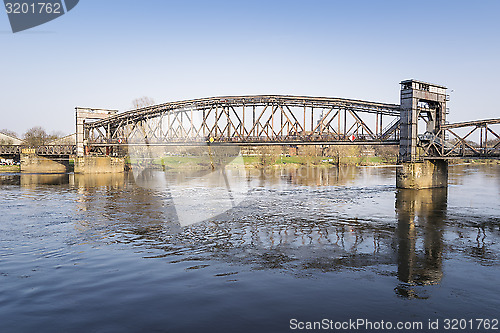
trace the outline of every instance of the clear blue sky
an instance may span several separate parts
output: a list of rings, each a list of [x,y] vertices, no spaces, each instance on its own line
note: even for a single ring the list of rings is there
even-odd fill
[[[399,81],[412,78],[449,86],[451,112],[450,121],[500,117],[500,108],[496,102],[500,89],[500,1],[207,1],[125,0],[82,0],[73,10],[59,18],[28,31],[12,34],[6,13],[0,13],[0,58],[2,65],[0,88],[0,127],[14,130],[20,135],[30,127],[40,125],[50,131],[74,132],[74,106],[81,106],[128,110],[134,97],[148,96],[159,102],[223,95],[258,94],[286,94],[343,97],[394,103],[399,103]]]

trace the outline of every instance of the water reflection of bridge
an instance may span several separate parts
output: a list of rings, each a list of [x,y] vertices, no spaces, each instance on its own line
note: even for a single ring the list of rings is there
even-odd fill
[[[440,283],[443,273],[444,260],[443,251],[447,246],[444,234],[448,227],[447,189],[411,190],[396,190],[395,215],[380,219],[342,211],[342,207],[356,207],[356,196],[370,198],[372,194],[359,189],[350,197],[349,188],[357,188],[352,174],[339,174],[338,184],[349,186],[338,193],[333,190],[335,176],[325,186],[318,186],[325,177],[324,172],[292,175],[291,188],[273,189],[272,183],[282,184],[290,179],[278,174],[268,176],[268,190],[264,191],[265,197],[260,197],[258,191],[249,195],[249,202],[209,221],[182,229],[176,226],[175,209],[167,193],[136,187],[130,174],[92,176],[88,175],[17,175],[18,184],[24,187],[67,184],[77,192],[80,225],[77,229],[95,241],[129,243],[151,249],[149,256],[180,262],[192,263],[193,269],[201,267],[212,259],[256,268],[275,269],[298,275],[313,275],[319,272],[366,269],[398,278],[394,291],[401,297],[418,298],[430,297],[426,286]],[[489,229],[479,226],[470,228],[471,232],[460,237],[470,237],[472,246],[463,250],[478,260],[486,260],[490,252],[483,240]],[[387,198],[392,198],[393,188],[387,188]],[[298,202],[303,202],[305,207],[295,207]],[[6,182],[15,185],[12,176]],[[373,195],[384,196],[378,189]],[[322,205],[336,209],[325,210]],[[389,169],[379,172],[394,172]],[[297,184],[309,185],[303,188]],[[472,235],[477,228],[477,235]]]
[[[443,236],[447,207],[447,188],[431,189],[421,190],[399,189],[396,196],[396,208],[398,219],[398,279],[402,282],[396,289],[397,293],[406,298],[421,297],[415,290],[415,286],[438,284],[443,276]],[[418,243],[422,244],[419,250]]]
[[[450,248],[444,235],[451,226],[449,222],[447,189],[396,190],[395,213],[380,219],[342,209],[346,207],[360,207],[355,197],[385,196],[390,201],[395,190],[391,187],[371,193],[357,186],[355,179],[359,174],[341,173],[325,182],[326,174],[319,171],[305,174],[297,173],[290,176],[276,174],[268,175],[263,197],[258,192],[250,193],[248,202],[227,213],[203,223],[180,229],[176,223],[175,210],[168,193],[137,187],[131,174],[83,175],[21,175],[0,177],[0,183],[31,188],[51,186],[67,186],[77,194],[78,220],[77,230],[94,241],[125,243],[150,249],[148,256],[192,264],[193,269],[201,267],[213,259],[259,269],[274,269],[299,276],[346,270],[371,270],[379,274],[398,277],[394,287],[398,296],[410,298],[425,298],[431,296],[427,286],[439,284],[446,271],[442,269],[446,260],[442,251]],[[492,230],[485,226],[464,226],[458,232],[466,247],[459,250],[479,262],[490,262],[495,259],[484,240]],[[373,178],[381,171],[386,179],[393,170],[374,170]],[[272,187],[276,185],[289,183],[291,187]],[[335,191],[335,184],[344,186]],[[351,197],[350,189],[356,189]],[[295,207],[302,202],[304,207]],[[457,223],[453,222],[453,228],[457,228]],[[335,207],[329,210],[323,207]]]

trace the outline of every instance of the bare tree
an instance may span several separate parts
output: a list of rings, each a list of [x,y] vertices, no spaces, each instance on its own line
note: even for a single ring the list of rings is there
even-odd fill
[[[2,133],[9,136],[16,138],[17,138],[17,133],[13,131],[6,129],[2,129],[1,131],[0,129],[0,133]]]
[[[50,137],[50,141],[65,137],[65,134],[61,131],[54,131],[48,136]]]
[[[488,140],[486,143],[486,144],[488,147],[492,147],[499,143],[500,141],[500,139],[490,139],[492,140]]]
[[[399,147],[397,146],[391,146],[375,145],[371,147],[373,148],[375,152],[375,156],[379,157],[386,161],[396,161],[398,157],[399,151]]]
[[[132,101],[133,108],[136,109],[144,107],[155,104],[155,101],[151,98],[146,96],[142,96],[144,97],[137,98]]]
[[[46,144],[51,141],[57,139],[59,136],[58,132],[50,135],[43,128],[39,126],[35,126],[26,131],[23,135],[23,139],[24,139],[27,145],[36,147],[39,146]]]
[[[328,156],[336,157],[336,163],[341,164],[346,162],[350,164],[354,162],[357,163],[361,162],[361,147],[356,145],[331,145],[325,149],[325,154]]]

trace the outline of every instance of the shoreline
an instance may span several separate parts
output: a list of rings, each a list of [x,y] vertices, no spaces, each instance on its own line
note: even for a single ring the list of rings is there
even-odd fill
[[[255,157],[243,157],[243,163],[231,163],[225,164],[229,167],[260,168],[299,167],[354,167],[377,168],[381,168],[400,167],[400,165],[391,160],[383,161],[348,161],[339,163],[327,162],[323,162],[305,157],[304,158],[290,157],[283,161],[277,159],[274,163],[265,163],[255,160]],[[176,158],[177,163],[169,163],[164,160],[157,161],[154,165],[165,170],[172,170],[172,171],[185,169],[194,170],[205,170],[210,169],[210,165],[205,160],[202,164],[200,161],[189,161],[187,156],[186,162],[181,162]],[[500,160],[492,160],[482,159],[476,160],[472,159],[458,159],[449,161],[449,166],[473,165],[496,164],[500,164]],[[0,174],[17,173],[21,173],[21,167],[17,165],[0,165]],[[129,168],[131,164],[129,160],[126,164]]]
[[[17,173],[21,171],[21,167],[17,165],[1,165],[0,168],[0,173]]]

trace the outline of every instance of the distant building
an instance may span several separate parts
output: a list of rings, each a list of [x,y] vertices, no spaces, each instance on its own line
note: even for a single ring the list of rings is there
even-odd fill
[[[76,133],[74,133],[69,135],[68,135],[49,142],[46,144],[51,145],[76,145]]]
[[[21,145],[25,142],[24,141],[15,137],[2,133],[0,133],[0,144],[5,145]]]

